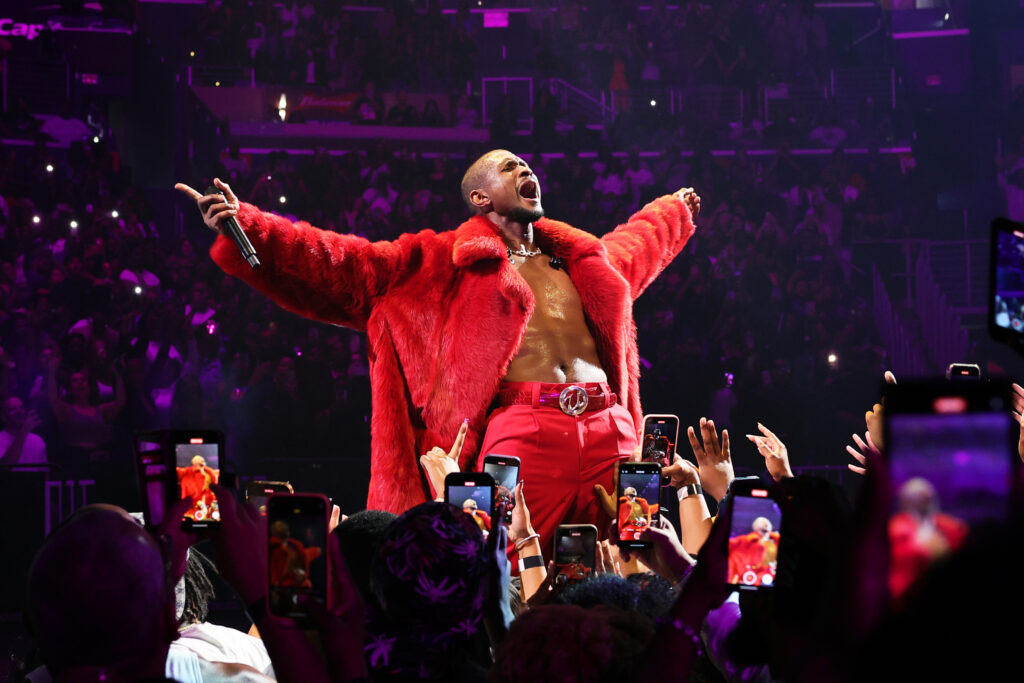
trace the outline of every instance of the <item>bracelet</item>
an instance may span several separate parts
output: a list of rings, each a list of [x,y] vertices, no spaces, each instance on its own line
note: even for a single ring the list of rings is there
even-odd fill
[[[677,496],[679,501],[681,501],[692,496],[704,493],[700,484],[695,483],[680,487],[677,491]]]
[[[533,568],[544,567],[545,563],[542,555],[536,555],[524,558],[520,558],[518,562],[519,571],[522,572]]]
[[[516,542],[515,547],[517,552],[521,550],[527,543],[534,539],[539,539],[540,535],[538,533],[534,533]]]
[[[255,624],[263,620],[268,616],[267,607],[267,597],[264,596],[245,606],[245,610],[251,621]]]

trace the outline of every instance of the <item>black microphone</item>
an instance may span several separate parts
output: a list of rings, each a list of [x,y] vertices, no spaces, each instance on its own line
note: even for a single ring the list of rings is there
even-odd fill
[[[229,215],[223,222],[225,233],[230,239],[232,239],[245,259],[253,269],[260,268],[260,262],[253,246],[248,238],[242,230],[234,217]],[[211,185],[206,190],[206,194],[217,194],[223,197],[223,192],[216,187]]]

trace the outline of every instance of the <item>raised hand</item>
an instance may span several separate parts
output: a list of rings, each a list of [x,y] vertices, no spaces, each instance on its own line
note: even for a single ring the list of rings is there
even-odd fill
[[[735,477],[731,458],[730,443],[728,431],[723,429],[720,440],[713,421],[701,417],[700,426],[702,444],[698,441],[694,427],[688,427],[687,434],[697,463],[702,488],[710,494],[715,500],[720,501],[725,497],[729,485]]]
[[[866,473],[867,463],[869,452],[878,455],[879,451],[875,444],[869,431],[866,431],[863,440],[855,432],[852,437],[856,446],[856,450],[853,446],[847,445],[846,450],[860,465],[848,464],[848,468],[855,473],[862,475]]]
[[[691,484],[701,484],[699,472],[693,464],[684,460],[677,452],[674,456],[673,463],[667,467],[662,468],[661,475],[670,479],[670,484],[673,488],[678,489]]]
[[[451,449],[447,452],[436,446],[426,453],[420,456],[420,464],[428,478],[434,495],[434,499],[438,501],[443,500],[444,494],[444,480],[447,475],[454,472],[459,472],[459,460],[468,429],[468,418],[462,424]]]
[[[239,200],[227,183],[222,182],[219,178],[214,178],[214,185],[224,194],[210,194],[204,195],[184,183],[176,183],[174,188],[183,192],[195,200],[203,215],[204,223],[211,229],[218,232],[223,232],[222,227],[223,221],[230,216],[237,216],[239,208]]]
[[[759,452],[765,459],[767,469],[775,481],[779,481],[784,478],[792,478],[794,475],[791,468],[788,456],[788,450],[784,443],[772,432],[760,422],[756,425],[763,435],[746,435],[748,439],[755,444]]]
[[[530,514],[525,501],[524,490],[524,482],[520,480],[515,487],[513,492],[515,504],[512,510],[512,516],[508,531],[508,538],[511,543],[515,543],[536,533],[530,521]]]
[[[618,499],[606,490],[603,485],[599,484],[594,486],[594,494],[599,504],[606,514],[613,519],[617,517],[618,505]],[[642,445],[638,443],[627,460],[629,462],[640,462],[642,455]],[[613,473],[613,492],[618,490],[619,479],[618,468],[616,467]]]
[[[1020,425],[1020,433],[1018,443],[1018,454],[1022,461],[1024,461],[1024,387],[1016,383],[1012,383],[1012,390],[1013,414]]]
[[[693,188],[682,188],[675,193],[687,206],[690,210],[691,216],[695,217],[699,214],[701,206],[701,199],[700,197]]]
[[[619,555],[622,561],[628,563],[634,555],[653,571],[674,583],[678,582],[694,564],[694,560],[683,548],[670,522],[663,517],[659,517],[641,533],[641,540],[653,542],[652,547],[637,551],[619,548]],[[618,537],[615,533],[609,533],[609,541],[614,543]]]

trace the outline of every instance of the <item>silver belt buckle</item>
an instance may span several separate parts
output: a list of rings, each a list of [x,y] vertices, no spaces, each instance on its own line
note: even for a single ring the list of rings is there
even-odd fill
[[[572,385],[562,390],[559,395],[559,404],[560,408],[566,415],[573,416],[577,416],[585,411],[589,403],[589,397],[585,389],[577,385]]]

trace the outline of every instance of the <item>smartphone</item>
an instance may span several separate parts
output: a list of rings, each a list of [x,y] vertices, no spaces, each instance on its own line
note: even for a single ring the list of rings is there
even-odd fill
[[[315,603],[325,607],[328,603],[328,573],[327,550],[328,526],[330,506],[327,497],[317,494],[273,493],[267,501],[268,565],[268,609],[273,615],[294,619],[302,623],[309,622],[309,603]]]
[[[953,363],[948,366],[946,373],[946,379],[953,381],[962,381],[981,380],[981,375],[980,366],[976,364],[958,363]]]
[[[746,479],[735,479],[730,486],[729,503],[732,507],[732,518],[728,541],[727,576],[726,583],[736,590],[764,590],[774,586],[777,572],[782,516],[781,509],[763,482],[756,478]]]
[[[676,415],[662,414],[652,414],[644,417],[641,456],[642,462],[653,462],[665,467],[669,466],[673,461],[679,432],[679,419]]]
[[[997,218],[991,224],[989,270],[989,305],[988,328],[993,339],[1017,347],[1024,345],[1024,225],[1004,218]]]
[[[519,480],[520,462],[519,458],[512,456],[506,456],[494,454],[489,454],[484,457],[483,472],[491,475],[495,483],[495,510],[500,503],[505,505],[505,524],[511,524],[512,512],[515,504],[514,495],[514,489]]]
[[[220,514],[218,501],[210,486],[220,482],[220,461],[223,451],[223,438],[219,432],[209,431],[185,431],[175,430],[170,433],[170,445],[176,475],[177,493],[175,500],[191,497],[193,501],[192,507],[184,513],[182,520],[182,528],[195,530],[209,528],[220,524]]]
[[[455,472],[447,475],[445,479],[445,502],[454,505],[470,516],[485,535],[491,531],[495,496],[495,483],[493,477],[486,473],[462,472]]]
[[[651,547],[652,542],[639,540],[642,533],[650,524],[655,523],[659,516],[659,499],[661,484],[661,465],[657,463],[639,462],[620,462],[618,466],[619,478],[617,493],[618,506],[617,521],[618,544],[627,548],[639,549]]]
[[[595,525],[581,524],[561,525],[556,528],[554,539],[554,558],[556,577],[556,581],[563,577],[562,581],[579,581],[585,579],[594,572],[596,564],[597,538],[597,529]]]
[[[220,460],[224,451],[224,441],[222,433],[212,430],[161,430],[135,433],[134,445],[144,516],[148,528],[153,529],[161,526],[168,510],[173,503],[186,497],[192,497],[194,505],[182,516],[181,525],[184,530],[191,531],[218,526],[220,517],[219,504],[210,486],[221,481]]]
[[[294,493],[293,488],[289,482],[279,481],[266,481],[258,480],[249,483],[246,488],[245,494],[247,502],[252,503],[263,516],[267,516],[267,502],[270,496],[276,493]]]
[[[1019,427],[1010,411],[1012,406],[1010,386],[1002,382],[975,382],[917,381],[885,386],[884,447],[894,494],[888,529],[890,549],[889,589],[893,598],[899,598],[935,560],[959,549],[976,526],[1009,519],[1011,512],[1011,490],[1019,460],[1016,450]]]

